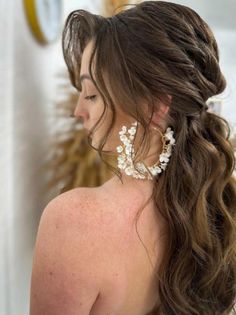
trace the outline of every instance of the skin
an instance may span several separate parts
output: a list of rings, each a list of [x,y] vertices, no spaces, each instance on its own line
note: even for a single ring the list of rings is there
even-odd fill
[[[90,130],[99,119],[102,114],[104,107],[103,101],[101,96],[90,78],[89,71],[89,63],[94,41],[92,39],[85,48],[82,56],[80,77],[87,76],[81,80],[82,91],[81,92],[74,112],[74,116],[81,120],[85,129]],[[158,156],[162,150],[162,143],[160,134],[151,127],[159,125],[163,132],[167,129],[165,119],[165,115],[168,111],[169,107],[162,103],[161,102],[159,112],[154,113],[150,127],[151,142],[150,149],[146,157],[141,160],[148,164],[146,165],[151,165],[155,163]],[[111,150],[112,152],[116,152],[116,147],[121,144],[119,132],[124,124],[129,128],[134,120],[132,117],[123,112],[117,108],[117,119],[113,129],[103,149],[106,150]],[[98,148],[98,144],[101,138],[106,132],[108,123],[111,116],[111,110],[108,110],[96,129],[92,139],[92,145]],[[133,182],[140,182],[140,180],[134,179],[122,172],[122,177],[126,183],[133,185]],[[134,144],[134,148],[135,150],[140,138],[139,130],[138,128],[136,140]],[[85,98],[89,96],[94,96],[91,100]],[[112,179],[117,182],[115,178]],[[146,182],[144,179],[142,182]]]
[[[64,193],[56,197],[46,206],[41,217],[35,245],[32,270],[30,297],[30,315],[72,315],[76,314],[89,315],[104,288],[104,276],[108,274],[108,270],[112,271],[112,266],[117,267],[117,263],[122,258],[114,256],[114,248],[124,248],[122,244],[130,244],[127,239],[120,240],[121,237],[128,237],[131,223],[138,207],[149,194],[152,187],[152,181],[135,179],[122,173],[123,185],[116,175],[99,188],[80,187]],[[88,130],[93,127],[100,117],[104,106],[102,99],[91,80],[87,78],[82,81],[82,91],[73,115],[79,119],[83,119],[84,127]],[[120,145],[119,131],[123,125],[129,126],[133,122],[133,118],[117,110],[117,120],[112,133],[103,149],[116,152],[116,146]],[[162,220],[158,218],[158,230],[153,212],[150,208],[140,219],[140,232],[145,239],[150,241],[149,231],[160,230]],[[156,162],[157,152],[161,151],[162,145],[160,134],[153,130],[150,126],[151,142],[150,150],[144,161],[149,165]],[[92,144],[96,147],[107,128],[106,123],[112,113],[108,111],[104,119],[95,131]],[[88,74],[89,60],[93,43],[89,42],[84,51],[82,58],[81,75]],[[158,124],[165,130],[164,114],[169,110],[165,104],[161,104],[161,110],[154,114],[152,124]],[[96,94],[96,98],[89,100],[84,98]],[[124,254],[126,260],[129,249]],[[112,256],[114,265],[110,264]],[[109,268],[106,267],[109,260]],[[129,203],[132,197],[133,202]]]

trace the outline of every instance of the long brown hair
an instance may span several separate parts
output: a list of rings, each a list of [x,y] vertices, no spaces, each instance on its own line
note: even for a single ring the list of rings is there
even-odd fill
[[[89,40],[94,40],[94,47],[89,65],[89,69],[93,82],[103,98],[105,109],[109,106],[113,114],[107,133],[103,138],[98,149],[102,158],[102,149],[115,122],[117,106],[139,122],[144,129],[141,150],[147,152],[149,140],[148,129],[154,110],[158,110],[159,100],[171,107],[166,117],[168,125],[173,128],[176,142],[166,171],[154,178],[153,196],[157,208],[168,221],[168,247],[157,276],[159,280],[159,291],[161,304],[156,306],[150,314],[177,315],[212,315],[229,314],[231,310],[236,314],[234,306],[236,299],[236,183],[233,173],[235,166],[235,159],[230,141],[230,128],[228,122],[218,115],[207,111],[206,99],[224,91],[226,82],[219,65],[219,52],[216,40],[208,24],[192,9],[183,5],[162,1],[144,1],[107,18],[82,10],[77,10],[70,13],[65,24],[62,41],[64,57],[68,68],[72,84],[80,91],[81,87],[79,80],[82,53]],[[144,100],[149,106],[150,113],[146,113],[142,105]],[[96,60],[94,76],[91,70],[93,59]],[[107,88],[105,78],[108,78],[111,90]],[[89,137],[102,118],[102,116],[92,130]],[[171,102],[167,96],[172,95]],[[120,171],[113,169],[118,175]]]

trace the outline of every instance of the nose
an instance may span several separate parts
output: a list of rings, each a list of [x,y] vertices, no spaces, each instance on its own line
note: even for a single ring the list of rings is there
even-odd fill
[[[78,104],[80,103],[78,102],[75,108],[74,113],[74,117],[78,118],[81,122],[85,122],[88,118],[88,112],[84,109],[80,107],[82,106]]]

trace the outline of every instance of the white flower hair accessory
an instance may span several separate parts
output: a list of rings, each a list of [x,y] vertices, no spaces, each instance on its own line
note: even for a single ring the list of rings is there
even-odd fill
[[[116,147],[117,152],[119,153],[117,159],[118,164],[118,168],[122,170],[129,176],[140,179],[146,179],[153,180],[153,176],[155,176],[165,170],[172,152],[172,148],[175,144],[175,140],[173,136],[173,131],[169,126],[166,130],[165,135],[157,128],[152,128],[161,133],[163,145],[162,151],[159,157],[159,161],[157,161],[154,165],[150,166],[145,166],[144,162],[139,162],[134,165],[134,153],[133,142],[137,129],[138,122],[136,120],[128,131],[126,126],[122,126],[122,128],[119,132],[120,139],[123,144]]]

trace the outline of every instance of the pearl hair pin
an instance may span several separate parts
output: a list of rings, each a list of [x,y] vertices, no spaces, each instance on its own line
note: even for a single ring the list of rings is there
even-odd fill
[[[157,161],[154,165],[150,166],[145,166],[144,162],[138,162],[135,166],[133,161],[134,157],[134,153],[133,142],[137,129],[138,122],[136,120],[128,131],[126,126],[122,126],[122,128],[119,132],[120,139],[123,144],[116,147],[118,153],[119,153],[117,158],[118,164],[118,168],[125,171],[126,174],[135,178],[142,179],[148,179],[153,180],[153,176],[155,176],[165,170],[170,158],[172,150],[172,146],[175,145],[175,140],[173,136],[173,131],[169,126],[166,130],[165,135],[157,128],[153,127],[153,129],[161,133],[163,145],[162,151],[159,157],[159,161]]]

